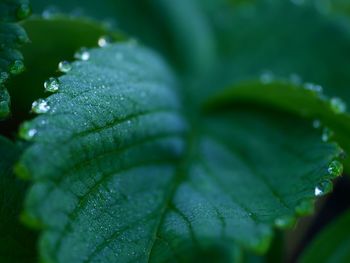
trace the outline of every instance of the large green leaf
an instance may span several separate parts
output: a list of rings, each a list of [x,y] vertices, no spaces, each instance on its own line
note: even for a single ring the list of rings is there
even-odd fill
[[[301,257],[300,262],[305,263],[319,262],[322,263],[345,263],[349,261],[350,255],[350,231],[349,227],[350,221],[350,211],[347,211],[323,230],[313,241],[306,249]]]
[[[171,72],[156,54],[131,42],[90,50],[90,60],[74,62],[70,71],[58,79],[58,92],[35,106],[33,111],[44,113],[20,128],[20,136],[33,144],[26,150],[16,168],[18,175],[32,180],[34,184],[26,199],[24,221],[42,230],[40,241],[40,257],[47,262],[172,262],[215,261],[230,262],[239,256],[239,247],[261,253],[268,249],[273,226],[284,227],[293,225],[296,215],[308,214],[312,209],[314,196],[324,194],[331,189],[330,179],[339,174],[333,168],[339,168],[337,158],[342,151],[336,144],[322,142],[318,133],[302,121],[291,116],[242,108],[239,112],[230,108],[206,113],[193,112],[181,106],[178,86]]]
[[[34,262],[36,255],[35,235],[22,226],[19,221],[19,216],[22,209],[22,203],[26,187],[24,183],[15,177],[12,171],[13,165],[17,161],[21,151],[15,144],[0,136],[0,261],[4,263],[9,262]]]
[[[30,8],[26,0],[13,0],[9,1],[5,0],[1,0],[0,3],[0,119],[7,117],[10,112],[10,99],[7,90],[5,89],[4,84],[9,78],[11,74],[16,75],[24,71],[24,67],[22,54],[17,50],[19,46],[29,41],[29,40],[24,30],[17,23],[13,23],[28,16],[30,12]]]

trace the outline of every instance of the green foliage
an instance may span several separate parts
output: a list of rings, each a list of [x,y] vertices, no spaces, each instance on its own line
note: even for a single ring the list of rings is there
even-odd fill
[[[350,212],[347,211],[328,226],[320,233],[306,250],[303,255],[300,262],[306,263],[317,262],[344,262],[344,263],[348,261],[350,257],[350,235],[349,231],[350,217]]]
[[[35,235],[21,224],[20,224],[18,216],[22,209],[22,203],[25,192],[26,186],[23,182],[16,178],[12,172],[12,168],[21,152],[20,148],[8,140],[0,136],[0,193],[0,234],[0,262],[33,262],[36,257]]]
[[[30,10],[27,1],[1,0],[0,5],[0,69],[4,78],[0,90],[0,117],[8,116],[10,95],[13,107],[11,118],[0,123],[0,133],[16,142],[0,137],[0,239],[0,262],[13,262],[124,262],[270,262],[283,260],[283,230],[294,227],[299,217],[313,214],[315,199],[332,192],[332,181],[343,173],[342,160],[348,173],[350,167],[347,159],[342,159],[350,149],[350,121],[346,106],[348,101],[350,38],[349,21],[323,9],[312,1],[302,4],[297,2],[208,0],[150,1],[33,1],[34,15],[18,24],[16,20],[25,18]],[[312,260],[326,238],[342,239],[344,246],[333,245],[326,251],[329,258],[335,258],[346,248],[345,234],[339,234],[346,223],[340,221],[340,228],[328,230],[304,255],[305,260]],[[23,65],[23,57],[27,68],[25,72],[3,85],[9,73],[16,73],[13,66]],[[108,25],[104,19],[116,21],[116,25]],[[29,229],[35,229],[39,235],[38,240]],[[22,46],[28,40],[27,33],[32,43]],[[278,240],[274,233],[279,228]]]
[[[30,8],[26,0],[14,0],[10,1],[2,0],[0,2],[0,75],[0,120],[8,116],[10,112],[10,99],[7,91],[4,86],[5,82],[10,78],[10,75],[16,75],[24,71],[24,67],[22,54],[17,50],[19,46],[30,41],[23,29],[17,24],[14,22],[26,18],[30,13]]]
[[[148,258],[152,262],[165,262],[171,260],[174,256],[182,261],[188,260],[185,250],[191,250],[195,258],[203,248],[215,246],[232,247],[236,244],[261,253],[268,248],[273,224],[283,227],[292,225],[299,206],[313,198],[315,186],[328,178],[328,164],[341,153],[335,145],[322,143],[317,132],[312,132],[312,127],[296,130],[292,126],[306,126],[293,118],[285,119],[270,113],[267,117],[254,111],[243,110],[239,113],[229,110],[197,116],[196,121],[186,118],[186,108],[181,108],[172,74],[156,55],[130,42],[90,51],[90,60],[73,63],[71,71],[58,79],[59,87],[58,93],[49,97],[45,102],[50,108],[47,113],[22,126],[20,134],[23,138],[32,140],[34,144],[25,151],[17,168],[19,174],[36,182],[29,192],[26,204],[26,221],[44,230],[41,240],[41,256],[47,261],[74,262],[104,258],[114,261],[144,260]],[[295,167],[286,172],[281,185],[279,177],[287,164]],[[288,130],[285,134],[278,136],[278,130]],[[260,134],[251,133],[252,129],[260,129]],[[300,156],[308,148],[314,150]],[[224,245],[219,244],[222,237],[226,240]],[[70,247],[76,247],[80,253],[73,251]],[[258,205],[252,200],[261,200]],[[85,238],[88,243],[78,241]],[[239,184],[240,189],[233,190]]]

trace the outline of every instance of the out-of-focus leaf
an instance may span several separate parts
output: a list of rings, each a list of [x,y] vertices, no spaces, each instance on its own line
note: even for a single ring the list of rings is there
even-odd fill
[[[188,71],[192,72],[205,71],[213,64],[213,60],[215,56],[215,41],[211,26],[207,17],[201,7],[202,5],[201,1],[193,0],[186,0],[168,1],[160,0],[148,1],[130,0],[126,1],[122,0],[106,0],[102,6],[99,0],[92,0],[84,1],[83,6],[80,0],[33,0],[33,7],[35,12],[50,12],[77,13],[81,13],[85,15],[102,19],[107,19],[106,23],[111,22],[119,28],[150,46],[155,48],[165,54],[169,59],[181,72]]]
[[[221,57],[221,61],[216,68],[216,74],[209,75],[197,84],[193,97],[209,97],[220,89],[241,81],[256,78],[267,72],[277,78],[299,77],[302,82],[309,82],[321,85],[328,96],[338,96],[349,102],[350,63],[348,62],[350,57],[350,29],[348,21],[321,13],[311,5],[297,5],[289,1],[260,1],[255,5],[245,5],[240,8],[234,8],[223,1],[219,1],[220,5],[211,4],[212,12],[207,11],[210,16],[218,42],[218,50]]]
[[[300,260],[301,263],[311,263],[315,262],[324,263],[345,263],[349,262],[350,256],[350,211],[347,211],[323,230],[316,237],[303,253]]]
[[[36,240],[35,235],[19,223],[19,218],[22,208],[22,203],[26,188],[25,184],[14,176],[12,169],[20,154],[20,149],[11,142],[0,136],[0,262],[5,263],[10,263],[35,262],[36,254]]]

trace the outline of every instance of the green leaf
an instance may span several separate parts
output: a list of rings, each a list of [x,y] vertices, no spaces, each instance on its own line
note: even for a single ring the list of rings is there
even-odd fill
[[[31,12],[31,8],[30,8],[28,0],[1,0],[0,3],[0,21],[5,22],[15,22],[23,19],[29,16]]]
[[[336,144],[322,142],[318,133],[302,121],[291,116],[243,108],[238,112],[229,108],[224,111],[194,113],[181,105],[178,85],[172,73],[156,54],[132,42],[128,42],[90,50],[90,60],[73,62],[71,71],[58,79],[59,91],[45,100],[47,112],[29,122],[24,123],[20,130],[21,137],[33,142],[25,152],[15,170],[20,176],[31,179],[34,184],[26,198],[24,220],[29,224],[42,230],[39,246],[40,259],[49,262],[130,262],[214,262],[230,262],[240,257],[240,247],[263,254],[268,248],[274,226],[285,228],[293,225],[297,216],[307,214],[312,210],[314,197],[330,191],[330,179],[335,175],[329,173],[329,167],[342,151]]]
[[[0,261],[5,263],[8,262],[33,262],[36,257],[35,235],[19,223],[19,215],[22,209],[22,203],[26,188],[26,184],[16,178],[12,172],[12,167],[17,160],[21,152],[19,148],[11,142],[0,136],[0,200]]]
[[[330,98],[323,94],[321,86],[309,83],[304,84],[294,83],[289,80],[279,79],[272,79],[267,75],[260,80],[243,81],[234,85],[208,100],[205,106],[205,109],[220,108],[239,103],[247,103],[269,107],[295,114],[313,121],[314,128],[318,128],[323,129],[322,139],[326,141],[332,140],[338,142],[346,152],[350,152],[350,140],[349,136],[350,130],[350,116],[346,109],[346,104],[338,97]],[[344,163],[349,163],[348,160]]]
[[[27,0],[10,0],[12,1],[1,0],[0,3],[0,120],[8,116],[10,112],[10,99],[7,91],[4,86],[5,82],[9,79],[10,75],[16,75],[24,71],[24,67],[22,54],[17,50],[21,45],[27,43],[29,40],[24,30],[17,23],[11,23],[26,18],[30,13],[30,8]]]
[[[348,85],[350,81],[349,75],[350,69],[348,54],[350,54],[350,32],[349,21],[320,13],[318,10],[309,5],[296,5],[289,1],[260,1],[255,5],[242,6],[242,8],[233,8],[228,4],[216,8],[211,15],[218,42],[218,48],[221,60],[216,67],[216,74],[207,75],[198,85],[192,97],[201,96],[207,98],[220,89],[241,81],[256,78],[267,72],[277,78],[286,78],[298,76],[302,82],[316,83],[324,87],[325,94],[332,96],[338,96],[349,102],[349,92]],[[221,10],[220,19],[213,15]]]
[[[186,0],[168,1],[160,0],[148,1],[130,0],[126,1],[120,0],[106,0],[102,6],[98,0],[92,0],[85,2],[83,6],[79,0],[33,0],[34,11],[38,13],[47,11],[50,12],[50,6],[56,7],[56,12],[70,13],[78,7],[84,15],[95,17],[102,19],[107,19],[124,31],[166,55],[173,64],[182,72],[192,71],[190,73],[206,70],[212,65],[215,54],[215,42],[214,35],[211,29],[210,21],[201,8],[202,4],[200,1]]]
[[[344,262],[348,262],[350,255],[350,233],[349,229],[350,219],[350,211],[347,211],[328,226],[324,229],[316,237],[303,253],[301,257],[300,262],[305,263],[318,262],[322,263],[323,262],[331,263],[332,262],[336,263]]]

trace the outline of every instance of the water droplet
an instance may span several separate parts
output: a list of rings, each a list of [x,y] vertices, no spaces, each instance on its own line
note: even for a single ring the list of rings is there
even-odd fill
[[[57,79],[52,77],[50,78],[46,81],[45,80],[44,86],[45,90],[49,92],[54,92],[58,91],[59,87],[59,83]]]
[[[314,190],[314,195],[318,197],[320,196],[324,196],[326,194],[330,193],[333,189],[333,185],[331,181],[326,180],[317,185]]]
[[[98,40],[98,46],[101,47],[105,47],[109,45],[112,41],[112,39],[108,36],[101,36]]]
[[[22,61],[20,60],[16,60],[10,65],[9,69],[10,73],[16,75],[22,73],[25,69],[25,67]]]
[[[295,210],[298,215],[303,216],[309,215],[313,213],[314,209],[314,201],[310,199],[311,200],[302,200],[297,206]]]
[[[289,215],[288,215],[275,219],[275,223],[274,221],[276,227],[286,229],[284,228],[288,228],[293,227],[296,221],[294,217]]]
[[[314,120],[313,120],[312,124],[313,128],[318,129],[320,128],[322,124],[320,120],[316,119]]]
[[[289,78],[292,83],[298,85],[299,85],[303,82],[302,81],[301,77],[297,74],[293,73],[294,74],[291,74]]]
[[[305,89],[316,93],[321,93],[323,90],[322,86],[316,84],[310,83],[305,83],[304,86]]]
[[[37,133],[37,130],[34,128],[32,126],[29,122],[24,122],[21,126],[19,130],[19,136],[23,139],[27,140],[31,140]]]
[[[84,47],[82,48],[75,53],[74,56],[75,58],[80,60],[85,61],[89,60],[90,56],[90,54],[88,50],[86,50],[88,49]]]
[[[323,130],[322,134],[322,138],[321,136],[323,142],[327,142],[333,137],[334,133],[333,131],[326,127]]]
[[[39,99],[35,101],[32,104],[32,112],[39,114],[45,113],[49,111],[50,109],[50,107],[47,102],[43,99]]]
[[[42,13],[42,17],[45,19],[51,19],[59,14],[60,12],[59,8],[55,6],[50,6],[46,8]]]
[[[82,17],[86,16],[84,9],[78,7],[78,8],[73,9],[70,13],[70,16],[73,17]]]
[[[0,84],[2,84],[9,78],[9,74],[6,72],[1,72],[0,75]]]
[[[67,61],[63,61],[59,62],[58,66],[58,70],[61,72],[65,73],[69,72],[72,68],[71,64]]]
[[[31,9],[30,5],[26,3],[22,3],[17,9],[16,15],[17,17],[17,19],[21,20],[27,18],[31,13]]]
[[[267,84],[271,83],[274,79],[274,75],[269,71],[267,71],[263,72],[260,76],[260,80],[262,82],[260,83]]]
[[[343,171],[343,165],[340,161],[336,160],[333,160],[329,165],[327,170],[329,175],[334,178],[339,176],[342,175]]]
[[[134,38],[132,38],[128,40],[127,45],[130,47],[136,47],[134,46],[138,45],[138,40]]]
[[[334,113],[338,114],[343,113],[346,111],[346,104],[342,99],[337,97],[332,97],[330,101],[330,105]]]

